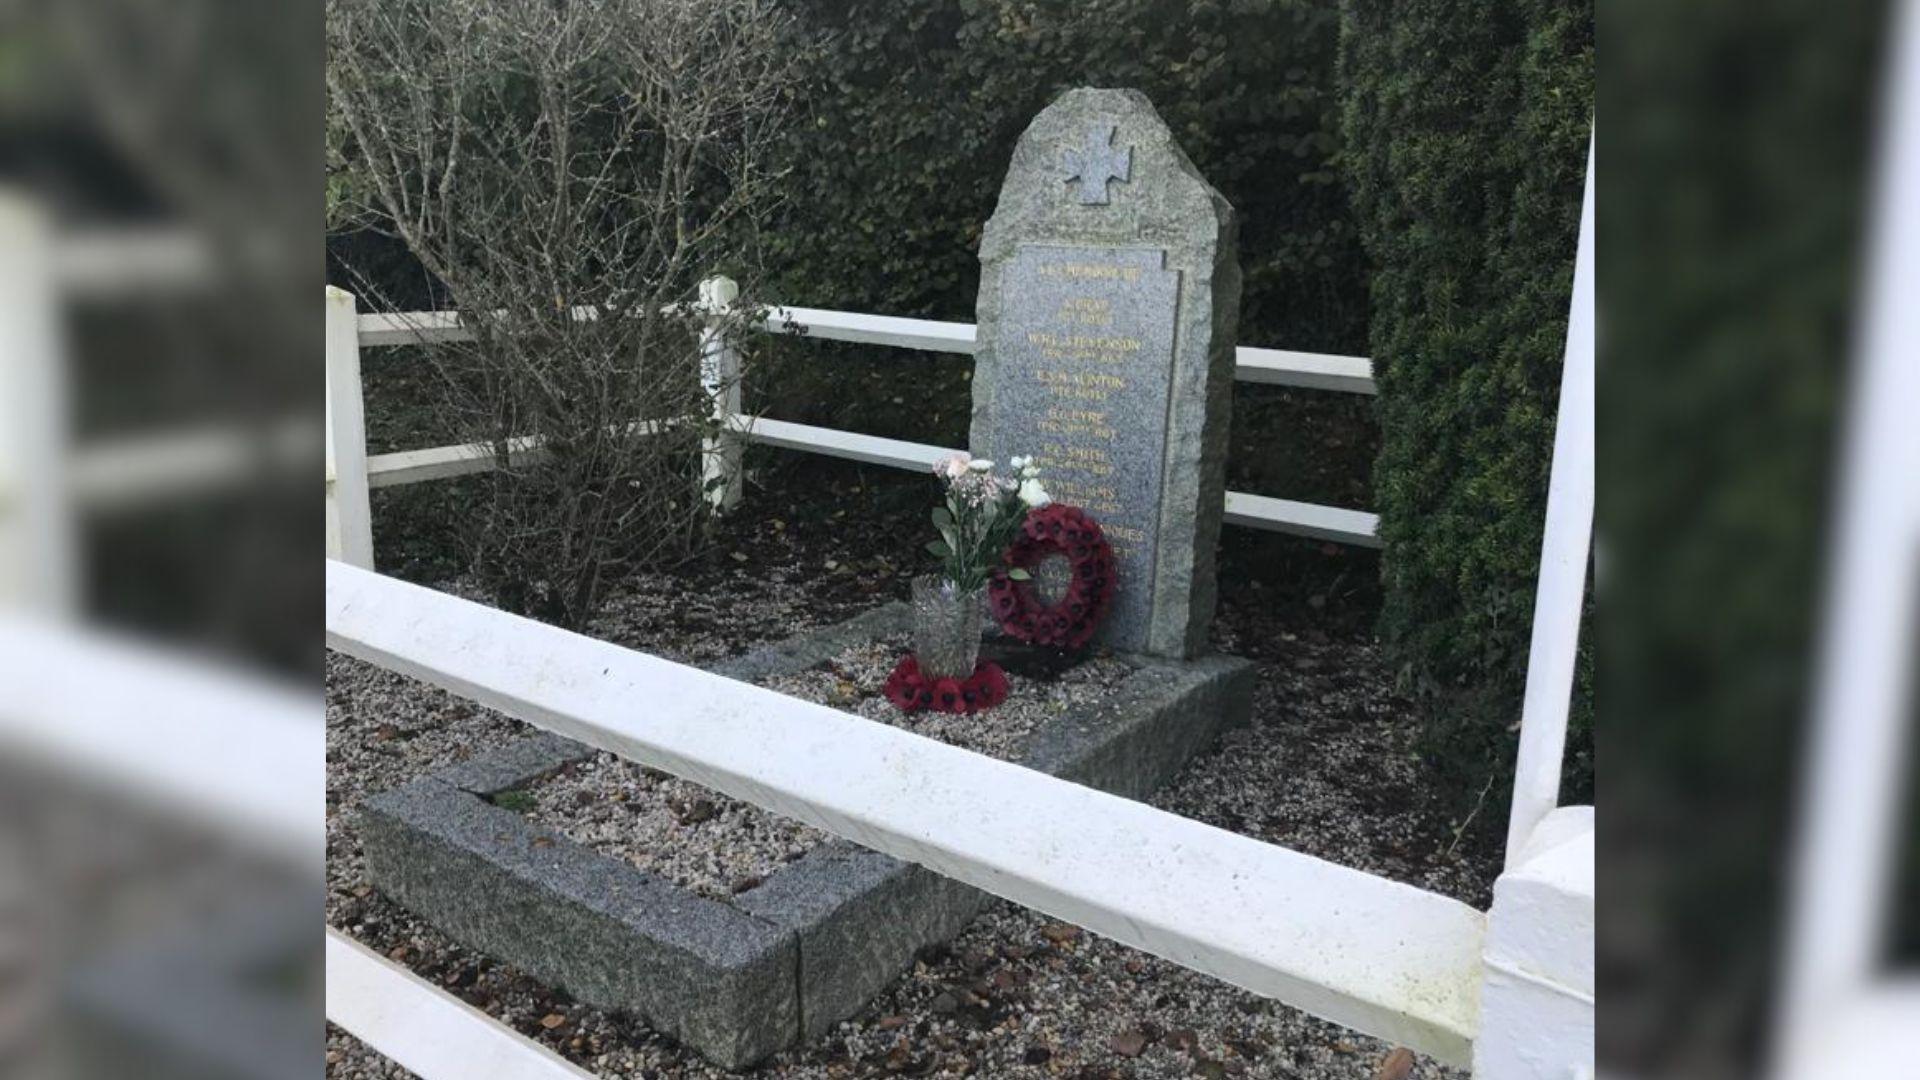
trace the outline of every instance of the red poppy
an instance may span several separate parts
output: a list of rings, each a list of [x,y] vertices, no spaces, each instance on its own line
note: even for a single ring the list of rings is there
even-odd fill
[[[916,658],[910,654],[901,660],[886,681],[883,692],[890,702],[903,710],[911,711],[919,706],[918,700],[924,691],[924,681],[920,674]]]
[[[1004,671],[991,661],[979,660],[972,675],[963,680],[946,677],[930,682],[920,669],[916,657],[909,653],[899,661],[885,683],[885,695],[892,704],[908,713],[930,708],[952,713],[971,713],[994,707],[1005,701],[1009,691]]]
[[[986,707],[994,707],[1004,702],[1009,694],[1009,686],[1004,671],[997,665],[988,662],[974,677],[980,683]]]
[[[931,686],[933,707],[945,711],[952,712],[957,711],[962,701],[961,683],[950,675],[934,680]]]

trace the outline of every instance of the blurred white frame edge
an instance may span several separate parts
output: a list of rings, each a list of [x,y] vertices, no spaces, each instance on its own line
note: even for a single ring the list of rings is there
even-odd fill
[[[67,375],[56,280],[50,270],[55,248],[51,225],[41,208],[24,192],[0,187],[0,411],[0,530],[0,603],[63,619],[78,608],[80,593],[76,568],[73,496],[66,478],[70,446],[67,425]]]
[[[95,302],[199,292],[219,283],[204,240],[189,228],[171,227],[62,232],[47,208],[23,190],[0,187],[0,606],[60,619],[76,618],[85,610],[86,580],[78,539],[81,515],[137,511],[238,486],[268,473],[297,474],[311,470],[316,422],[311,414],[219,421],[110,434],[81,444],[73,442],[70,375],[64,322],[68,303],[80,298]],[[329,455],[329,536],[333,536],[332,459]],[[359,547],[371,550],[370,533],[361,530]],[[360,424],[357,396],[349,419]]]
[[[308,693],[182,652],[31,613],[0,614],[0,755],[10,762],[130,797],[140,809],[218,833],[318,877],[324,861],[325,731],[320,704]]]
[[[287,417],[255,425],[213,424],[127,435],[78,446],[71,439],[69,371],[63,325],[66,302],[203,289],[211,279],[205,246],[194,232],[178,228],[62,234],[47,209],[25,191],[0,187],[0,747],[5,760],[129,796],[139,808],[215,831],[319,875],[324,839],[314,825],[324,814],[324,723],[314,701],[280,683],[194,655],[78,624],[86,591],[78,554],[77,517],[84,511],[149,506],[252,476],[264,464],[311,469],[311,418]]]
[[[1920,326],[1920,168],[1920,12],[1910,0],[1894,6],[1871,233],[1839,480],[1839,514],[1800,807],[1773,1066],[1775,1080],[1822,1080],[1887,1074],[1912,1057],[1914,1033],[1920,1030],[1920,975],[1889,973],[1886,954],[1900,844],[1900,805],[1913,686],[1914,635],[1920,631],[1920,428],[1909,415],[1920,398],[1920,370],[1912,346]]]

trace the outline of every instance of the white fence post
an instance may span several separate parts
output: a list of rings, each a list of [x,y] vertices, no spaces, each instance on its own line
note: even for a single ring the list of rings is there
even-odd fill
[[[701,480],[703,494],[715,510],[723,513],[737,506],[742,494],[742,470],[743,440],[731,432],[734,416],[740,412],[742,402],[740,357],[736,345],[726,333],[725,318],[738,295],[738,284],[728,277],[718,276],[704,280],[700,287],[700,306],[707,320],[700,338],[700,369],[702,384],[712,404],[712,417],[719,431],[703,441]]]
[[[1476,1080],[1574,1080],[1594,1075],[1595,988],[1593,950],[1595,938],[1594,820],[1592,807],[1556,808],[1584,597],[1594,502],[1595,424],[1594,249],[1594,144],[1590,137],[1589,152],[1538,581],[1504,872],[1496,882],[1483,952],[1478,1035],[1473,1049]]]
[[[1593,141],[1591,135],[1587,168],[1537,588],[1507,843],[1506,867],[1512,870],[1537,825],[1557,804],[1582,614],[1594,505],[1595,428],[1594,239],[1595,174]]]
[[[57,617],[72,616],[79,608],[74,494],[69,480],[70,454],[66,358],[61,335],[62,307],[54,270],[53,225],[41,207],[23,192],[0,189],[0,602]]]
[[[1473,1050],[1473,1074],[1476,1080],[1575,1080],[1595,1073],[1595,841],[1593,807],[1568,807],[1551,812],[1512,856],[1511,866],[1497,879],[1483,947],[1478,1031]]]
[[[370,503],[360,366],[357,306],[354,295],[329,285],[326,290],[325,339],[326,390],[326,555],[369,570],[374,569]]]

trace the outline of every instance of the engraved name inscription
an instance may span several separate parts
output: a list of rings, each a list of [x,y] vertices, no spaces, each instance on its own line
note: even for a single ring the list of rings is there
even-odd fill
[[[1003,270],[992,411],[996,444],[1007,452],[1031,452],[1042,462],[1054,498],[1086,509],[1100,521],[1120,560],[1121,587],[1110,621],[1113,641],[1124,646],[1143,628],[1150,609],[1162,489],[1179,282],[1179,272],[1165,269],[1161,249],[1030,244],[1020,247]]]

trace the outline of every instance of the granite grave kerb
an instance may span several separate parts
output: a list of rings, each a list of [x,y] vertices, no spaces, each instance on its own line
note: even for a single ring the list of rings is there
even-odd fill
[[[589,746],[541,733],[486,756],[429,775],[362,803],[359,821],[370,881],[453,938],[599,1006],[626,1010],[727,1068],[744,1067],[797,1040],[817,1037],[857,1011],[912,963],[917,951],[958,934],[991,898],[975,888],[841,839],[829,840],[723,903],[586,847],[491,800],[595,753]],[[1247,722],[1255,672],[1246,660],[1217,656],[1188,663],[1139,657],[1132,671],[1095,705],[1062,713],[1035,731],[1019,760],[1030,768],[1135,799],[1154,791],[1225,728]],[[856,642],[906,632],[907,605],[891,604],[844,624],[811,632],[718,666],[718,671],[747,681],[808,671]]]

